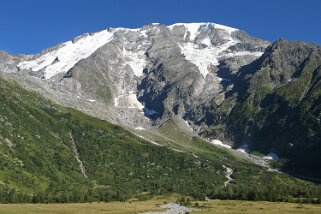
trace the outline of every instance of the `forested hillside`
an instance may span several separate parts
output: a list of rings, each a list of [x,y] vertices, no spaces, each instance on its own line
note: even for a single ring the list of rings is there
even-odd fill
[[[185,195],[190,195],[196,198],[202,199],[206,196],[217,198],[276,200],[296,200],[301,197],[307,200],[317,200],[321,191],[319,186],[292,178],[281,173],[269,172],[265,169],[233,155],[226,150],[217,148],[196,137],[190,140],[198,150],[194,153],[190,153],[172,149],[166,146],[158,146],[137,137],[121,127],[109,123],[84,114],[75,110],[54,104],[33,92],[22,89],[18,84],[6,81],[0,78],[0,202],[71,202],[123,200],[134,197],[141,199],[147,198],[151,196],[176,192]],[[232,180],[225,188],[224,183],[227,179],[225,166],[233,169]]]

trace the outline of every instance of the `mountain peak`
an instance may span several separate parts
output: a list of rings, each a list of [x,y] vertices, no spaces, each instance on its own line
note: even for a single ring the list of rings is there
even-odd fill
[[[179,27],[184,27],[183,42],[181,46],[183,54],[197,65],[205,78],[208,72],[208,67],[213,60],[215,61],[219,53],[240,42],[231,36],[233,32],[238,31],[237,29],[214,23],[203,22],[201,23],[178,23],[167,26],[157,23],[151,24],[152,28],[148,28],[149,25],[137,29],[121,28],[111,28],[95,33],[86,33],[74,39],[47,50],[37,55],[30,56],[29,59],[18,64],[18,68],[21,70],[29,70],[33,72],[42,72],[41,76],[45,79],[49,79],[59,73],[66,73],[79,61],[88,57],[101,47],[113,40],[116,32],[120,34],[128,40],[132,40],[131,36],[127,36],[126,33],[137,33],[136,39],[144,37],[147,42],[148,38],[147,32],[153,32],[154,34],[163,30],[157,27],[160,26],[165,26],[173,34],[179,30]],[[204,46],[201,55],[192,53],[190,49],[195,49],[193,43]],[[214,34],[216,30],[221,31],[219,36]],[[213,55],[212,60],[204,55],[205,54],[210,56]],[[189,45],[183,45],[187,42],[194,42]],[[202,62],[205,60],[210,60],[211,62]],[[138,74],[142,72],[134,72]],[[199,38],[198,41],[193,41]],[[212,43],[215,39],[215,44]],[[155,26],[157,30],[155,32]],[[217,62],[213,64],[218,64]]]
[[[74,40],[63,43],[58,49],[51,51],[34,59],[27,61],[22,62],[18,64],[19,69],[29,70],[36,71],[43,70],[45,79],[49,79],[53,76],[57,74],[57,72],[66,72],[74,66],[80,60],[88,57],[96,51],[100,47],[107,43],[113,38],[114,30],[104,30],[98,33],[90,34],[85,34],[79,37],[76,37]]]

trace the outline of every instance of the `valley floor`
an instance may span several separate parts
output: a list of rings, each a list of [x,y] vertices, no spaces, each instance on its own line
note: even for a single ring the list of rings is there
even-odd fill
[[[159,197],[158,198],[146,201],[122,202],[100,203],[90,203],[68,204],[0,204],[0,213],[5,214],[38,214],[42,213],[57,214],[103,214],[101,213],[115,214],[144,213],[144,212],[161,214],[162,213],[167,213],[165,209],[160,208],[161,204],[173,202],[175,201],[174,197],[167,198]],[[276,213],[280,213],[285,214],[289,213],[293,214],[306,213],[308,214],[321,213],[321,205],[288,203],[266,202],[239,201],[223,200],[213,200],[211,201],[206,201],[192,202],[191,205],[194,209],[195,204],[198,203],[197,211],[192,211],[191,213],[199,214],[228,213],[251,213],[255,214]]]

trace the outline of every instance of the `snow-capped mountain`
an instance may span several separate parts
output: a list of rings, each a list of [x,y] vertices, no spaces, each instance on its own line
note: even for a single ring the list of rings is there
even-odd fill
[[[191,117],[198,110],[197,106],[206,104],[213,97],[218,104],[224,99],[223,92],[228,86],[232,87],[233,83],[229,76],[235,74],[240,67],[251,62],[261,56],[269,43],[249,36],[245,33],[237,29],[213,23],[179,23],[168,26],[155,23],[137,29],[117,28],[112,28],[95,33],[87,33],[74,39],[44,51],[36,55],[25,56],[16,65],[17,69],[16,73],[41,88],[41,91],[65,104],[104,118],[110,121],[128,126],[150,128],[152,124],[159,124],[171,117],[171,114],[177,114],[194,123],[198,120]],[[222,74],[222,69],[226,70]]]
[[[167,27],[169,31],[176,32],[172,29],[177,28],[184,27],[185,30],[183,38],[183,42],[179,43],[182,54],[184,54],[187,60],[196,65],[203,76],[205,78],[208,72],[208,66],[213,65],[219,65],[219,60],[223,57],[228,57],[249,55],[260,56],[264,53],[261,51],[241,51],[231,52],[226,51],[231,47],[244,41],[231,36],[233,32],[240,31],[237,29],[213,23],[192,23],[188,24],[182,23],[178,23]],[[123,31],[132,33],[136,32],[139,36],[148,38],[148,29],[137,29],[116,28],[94,33],[87,33],[72,40],[64,43],[43,54],[32,56],[27,60],[22,62],[17,65],[20,70],[31,70],[35,72],[40,71],[45,79],[49,79],[59,73],[65,73],[75,66],[75,64],[81,60],[89,57],[98,49],[105,45],[114,39],[114,34]],[[133,54],[129,52],[126,52],[126,48],[124,48],[124,54],[133,59],[128,62],[136,76],[141,76],[143,68],[147,63],[143,60],[145,52],[142,52]],[[213,34],[212,38],[205,33],[213,28],[220,33],[220,39],[225,41],[218,44],[212,44]],[[152,24],[152,26],[157,26],[161,24]]]
[[[156,23],[136,29],[112,28],[95,33],[88,33],[34,55],[11,55],[0,51],[0,69],[8,77],[13,78],[28,88],[36,90],[58,103],[77,109],[113,123],[122,125],[144,137],[159,135],[162,127],[172,121],[178,129],[189,132],[190,136],[197,134],[214,142],[223,142],[235,147],[246,145],[252,150],[257,150],[265,154],[272,153],[295,160],[299,157],[308,160],[309,153],[312,157],[317,149],[310,150],[312,143],[318,149],[320,126],[319,77],[321,52],[320,47],[299,42],[293,43],[280,40],[272,44],[266,41],[252,37],[237,29],[213,23],[179,23],[168,26]],[[301,167],[299,161],[293,165]],[[303,142],[311,142],[308,147]],[[157,143],[154,138],[149,142]]]
[[[45,79],[49,79],[53,76],[59,73],[65,73],[73,67],[74,67],[76,63],[83,59],[87,58],[95,52],[99,48],[109,42],[113,37],[113,31],[104,30],[104,31],[99,32],[92,35],[88,34],[75,38],[73,41],[69,41],[62,44],[54,50],[48,52],[34,57],[31,59],[22,62],[17,65],[19,69],[26,70],[38,71],[42,70]]]

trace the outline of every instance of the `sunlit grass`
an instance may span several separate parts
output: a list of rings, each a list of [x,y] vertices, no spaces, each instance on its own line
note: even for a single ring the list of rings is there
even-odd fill
[[[159,211],[164,210],[158,207],[163,203],[175,202],[179,196],[171,195],[173,196],[159,197],[145,201],[137,201],[133,200],[124,202],[96,203],[88,203],[56,204],[0,204],[0,214],[38,214],[42,213],[57,214],[98,214],[102,213],[115,214],[122,214],[137,213],[151,211]],[[313,214],[321,213],[321,205],[309,204],[285,203],[278,202],[248,201],[215,200],[211,201],[193,201],[190,206],[198,209],[197,211],[193,211],[192,213],[199,214],[231,213],[267,214],[273,213],[292,214],[298,214],[302,213]],[[195,207],[196,203],[198,207]]]

